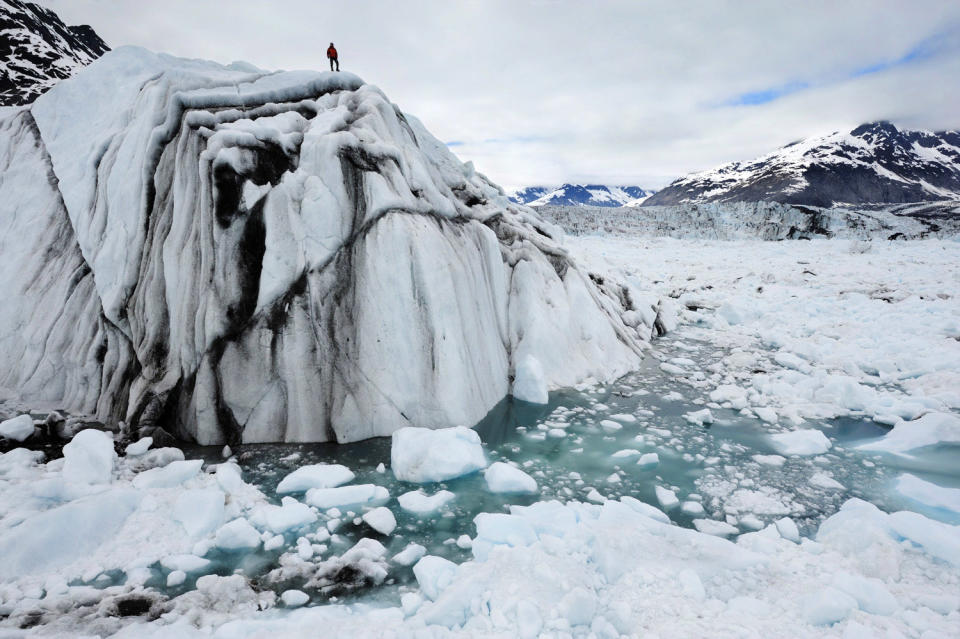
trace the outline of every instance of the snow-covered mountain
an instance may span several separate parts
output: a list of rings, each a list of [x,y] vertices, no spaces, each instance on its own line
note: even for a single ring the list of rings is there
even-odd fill
[[[638,186],[614,186],[591,184],[580,185],[567,183],[558,187],[540,186],[525,187],[511,193],[510,198],[514,202],[531,206],[599,206],[606,207],[637,206],[655,192]]]
[[[147,430],[160,424],[201,443],[276,441],[352,441],[390,433],[406,425],[437,427],[476,423],[507,395],[543,403],[550,388],[575,385],[586,378],[611,379],[637,366],[657,313],[648,297],[612,280],[581,271],[555,238],[561,233],[528,208],[511,203],[500,189],[450,153],[416,119],[401,112],[381,92],[350,73],[265,72],[241,63],[227,67],[123,47],[104,56],[0,123],[0,296],[0,387],[16,390],[26,402],[42,402]]]
[[[37,4],[15,0],[0,0],[0,106],[16,106],[30,103],[61,80],[70,77],[78,70],[109,51],[108,47],[89,25],[67,26],[53,11]]]
[[[796,142],[749,162],[735,162],[678,179],[645,201],[644,206],[666,205],[694,202],[770,201],[828,207],[838,204],[902,203],[960,199],[960,131],[937,132],[901,130],[887,121],[861,125],[848,133],[835,133]]]

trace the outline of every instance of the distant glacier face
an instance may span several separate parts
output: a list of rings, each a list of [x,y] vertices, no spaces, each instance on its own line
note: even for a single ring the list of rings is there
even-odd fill
[[[226,67],[121,47],[55,88],[31,106],[0,120],[0,290],[7,301],[0,311],[0,384],[27,399],[145,428],[160,426],[201,443],[285,441],[354,441],[411,425],[437,427],[475,423],[519,383],[535,395],[588,378],[609,379],[635,367],[654,324],[655,306],[625,285],[582,272],[562,248],[562,233],[458,160],[413,118],[400,112],[380,91],[348,73],[264,72],[244,64]]]

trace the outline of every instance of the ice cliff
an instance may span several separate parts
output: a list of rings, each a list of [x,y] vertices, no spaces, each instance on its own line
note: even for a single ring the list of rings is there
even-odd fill
[[[184,60],[129,47],[115,50],[0,123],[0,385],[24,398],[144,428],[159,426],[199,443],[354,440],[386,434],[406,425],[437,427],[474,423],[510,392],[529,400],[588,378],[609,379],[636,366],[656,312],[628,287],[580,270],[563,249],[561,232],[457,159],[416,120],[404,114],[377,89],[349,73],[265,72],[248,65]]]

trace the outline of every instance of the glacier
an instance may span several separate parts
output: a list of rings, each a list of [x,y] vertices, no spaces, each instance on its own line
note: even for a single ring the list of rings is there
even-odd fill
[[[50,405],[151,434],[159,427],[200,444],[263,442],[348,441],[387,435],[404,426],[437,427],[474,424],[511,391],[518,362],[542,370],[534,396],[589,379],[609,380],[637,367],[654,325],[657,305],[628,286],[581,269],[563,247],[563,233],[456,158],[414,118],[401,112],[381,91],[349,73],[266,72],[243,62],[225,66],[122,46],[23,108],[6,112],[0,122],[0,285],[7,302],[0,310],[0,385],[33,405]]]

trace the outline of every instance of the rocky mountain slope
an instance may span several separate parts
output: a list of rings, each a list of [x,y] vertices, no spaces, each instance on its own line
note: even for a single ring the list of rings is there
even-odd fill
[[[476,423],[506,395],[543,403],[549,389],[620,375],[636,366],[657,314],[653,303],[626,285],[582,271],[559,244],[560,232],[451,154],[412,117],[403,113],[376,88],[349,73],[266,72],[244,65],[221,66],[122,46],[53,88],[31,106],[0,119],[0,202],[0,289],[6,302],[0,309],[0,386],[15,390],[26,401],[43,402],[147,431],[160,425],[201,443],[354,440],[388,434],[405,425],[437,427]]]
[[[679,179],[646,200],[644,206],[667,205],[698,202],[745,202],[770,201],[826,207],[842,204],[886,204],[960,199],[960,131],[938,132],[900,130],[889,122],[876,122],[857,127],[848,133],[837,133],[796,142],[749,162],[735,162]]]
[[[77,71],[110,50],[104,41],[88,25],[68,26],[52,11],[37,4],[15,0],[0,0],[0,106],[14,106],[28,104],[61,80],[70,77]]]
[[[540,186],[527,187],[514,191],[510,196],[511,201],[532,206],[591,206],[614,207],[638,205],[655,192],[638,186],[613,186],[590,184],[584,185],[567,183],[558,187]]]

